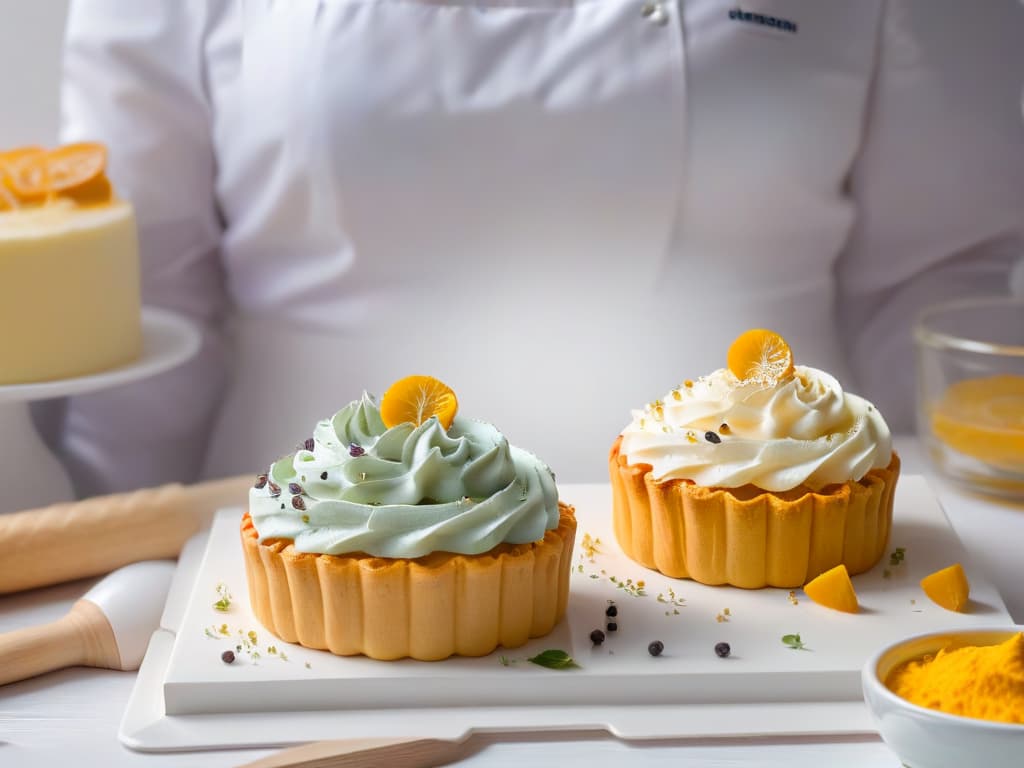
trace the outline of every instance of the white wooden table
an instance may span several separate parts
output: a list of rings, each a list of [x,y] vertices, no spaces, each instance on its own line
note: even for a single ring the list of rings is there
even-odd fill
[[[178,768],[235,766],[268,753],[263,750],[168,754],[139,754],[120,746],[116,730],[133,684],[134,674],[74,668],[0,689],[0,767],[9,768],[64,765],[157,768],[172,766]],[[778,768],[899,768],[900,762],[878,739],[776,739],[623,743],[609,737],[566,738],[553,735],[483,743],[459,762],[459,766],[598,766],[625,764],[632,766],[692,766],[723,768],[741,765]],[[976,564],[999,590],[1016,622],[1024,623],[1024,559],[1020,553],[1024,535],[1024,508],[969,495],[930,475],[936,491],[965,547],[977,556]],[[0,598],[0,632],[56,619],[92,584],[91,580]],[[906,473],[929,473],[913,441],[905,439],[897,442]]]

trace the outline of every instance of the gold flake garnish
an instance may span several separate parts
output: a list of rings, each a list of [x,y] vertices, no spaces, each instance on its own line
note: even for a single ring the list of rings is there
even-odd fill
[[[677,389],[672,390],[672,396],[674,400],[680,401],[682,400],[682,396],[681,392]]]
[[[684,386],[687,388],[692,388],[693,386],[693,381],[688,379],[684,381]]]
[[[227,612],[230,608],[232,597],[227,587],[224,583],[218,583],[216,587],[216,592],[219,599],[213,603],[213,608],[221,612]]]
[[[694,444],[698,442],[696,435],[692,431],[688,431],[686,435],[687,441]]]
[[[580,542],[580,546],[582,553],[590,562],[594,562],[595,555],[602,552],[601,548],[602,544],[600,538],[595,538],[585,532]]]

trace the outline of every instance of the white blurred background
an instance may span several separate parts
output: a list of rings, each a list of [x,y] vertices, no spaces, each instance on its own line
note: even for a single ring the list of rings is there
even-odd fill
[[[0,148],[29,144],[51,145],[56,142],[59,114],[60,51],[68,0],[0,0]]]

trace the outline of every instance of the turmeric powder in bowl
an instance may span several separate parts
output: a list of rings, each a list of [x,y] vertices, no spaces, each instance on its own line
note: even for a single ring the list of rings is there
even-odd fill
[[[956,715],[1006,723],[1024,723],[1024,632],[1018,632],[1000,644],[988,646],[968,646],[940,650],[936,654],[905,662],[892,670],[885,683],[892,692],[916,705]]]

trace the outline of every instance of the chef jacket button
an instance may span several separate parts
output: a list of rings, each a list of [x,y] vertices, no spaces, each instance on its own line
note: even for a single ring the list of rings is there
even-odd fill
[[[661,26],[667,23],[668,19],[668,13],[662,2],[653,2],[649,0],[643,6],[641,11],[643,16],[653,23]]]

